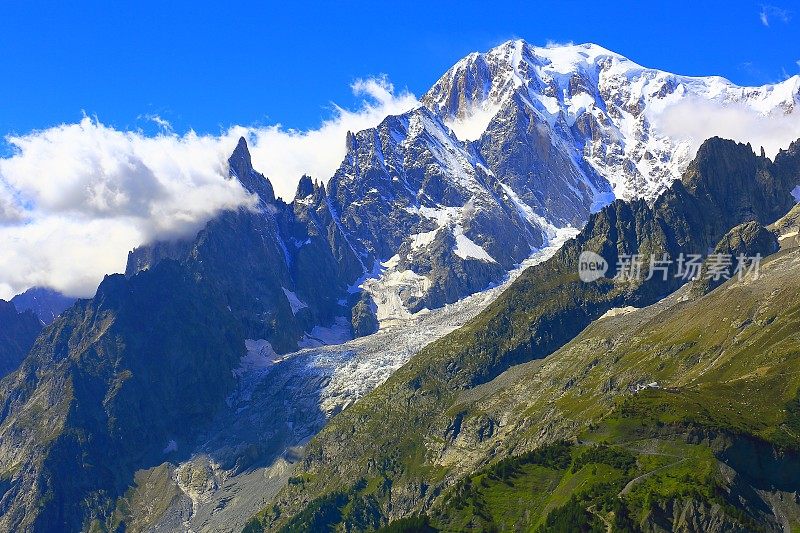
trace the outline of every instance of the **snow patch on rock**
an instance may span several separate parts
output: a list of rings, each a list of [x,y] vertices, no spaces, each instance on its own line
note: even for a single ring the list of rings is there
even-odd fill
[[[488,262],[496,262],[484,249],[466,236],[461,225],[457,224],[453,229],[453,233],[456,243],[453,251],[455,255],[463,259],[476,259]]]
[[[431,231],[415,234],[410,236],[411,242],[411,247],[413,251],[423,249],[433,242],[440,228],[435,228],[437,229]]]
[[[515,193],[511,187],[506,184],[501,184],[503,189],[512,201],[520,214],[524,218],[533,224],[541,227],[546,241],[549,242],[557,237],[558,233],[558,228],[549,222],[543,217],[539,215]]]
[[[407,319],[413,315],[404,306],[401,294],[411,295],[421,297],[430,289],[430,280],[426,277],[409,270],[395,270],[396,265],[399,261],[399,257],[395,256],[383,264],[386,269],[383,274],[374,279],[368,279],[362,284],[362,288],[370,294],[377,308],[376,315],[382,327],[393,321]]]
[[[300,310],[309,307],[306,303],[299,299],[299,297],[293,292],[289,290],[282,286],[282,289],[290,305],[293,314],[296,315]]]
[[[452,119],[445,120],[445,125],[448,126],[458,139],[464,141],[474,141],[480,138],[500,109],[499,105],[494,104],[487,100],[477,105],[467,112],[466,116],[462,118]]]
[[[626,307],[614,308],[609,310],[600,317],[600,319],[611,318],[611,317],[622,316],[628,314],[637,310],[638,308],[631,306],[624,306]]]
[[[297,344],[302,348],[313,348],[322,346],[342,344],[352,339],[351,328],[350,323],[346,317],[336,317],[334,324],[327,326],[315,326],[310,333],[305,334],[303,338]]]

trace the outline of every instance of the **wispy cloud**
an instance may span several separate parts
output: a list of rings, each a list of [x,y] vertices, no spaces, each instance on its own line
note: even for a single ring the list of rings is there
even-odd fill
[[[550,39],[548,39],[545,44],[545,48],[556,48],[566,46],[574,46],[574,42],[570,40],[568,41],[563,42]]]
[[[5,138],[13,153],[0,160],[0,298],[7,298],[34,285],[48,286],[75,296],[91,296],[104,274],[123,271],[129,249],[148,242],[192,234],[221,210],[247,206],[252,200],[237,181],[228,179],[226,161],[240,136],[248,137],[255,167],[269,176],[278,194],[290,200],[300,176],[305,173],[326,181],[333,174],[346,153],[345,133],[376,126],[386,115],[401,113],[419,104],[414,96],[406,92],[396,93],[386,76],[355,81],[352,90],[363,99],[357,110],[350,110],[334,105],[333,116],[316,129],[307,131],[285,129],[279,125],[258,128],[235,126],[217,135],[175,134],[170,123],[157,115],[141,117],[156,124],[161,131],[155,135],[114,129],[95,118],[85,117],[79,122]]]
[[[788,10],[771,5],[762,5],[761,10],[759,14],[759,18],[763,26],[770,27],[771,21],[779,21],[783,23],[787,23],[790,21],[792,13]]]
[[[171,133],[174,131],[171,123],[157,114],[149,114],[145,115],[141,115],[137,118],[151,122],[155,124],[165,133]]]
[[[738,69],[757,79],[764,79],[767,77],[763,71],[752,61],[746,61],[738,64]]]

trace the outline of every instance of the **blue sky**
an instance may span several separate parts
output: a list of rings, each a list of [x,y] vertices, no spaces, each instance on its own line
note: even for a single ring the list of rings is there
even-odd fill
[[[160,115],[180,132],[192,128],[201,133],[215,133],[233,124],[273,124],[302,129],[315,127],[331,113],[331,101],[344,106],[356,105],[350,86],[356,78],[385,73],[398,88],[420,95],[452,64],[470,51],[487,49],[507,39],[518,36],[538,45],[551,41],[595,42],[645,65],[687,75],[720,74],[739,84],[765,84],[800,72],[800,5],[796,2],[615,2],[461,2],[411,5],[392,2],[321,2],[293,8],[289,3],[140,0],[136,2],[4,0],[0,7],[0,136],[80,120],[82,110],[119,129],[156,128],[145,116]]]

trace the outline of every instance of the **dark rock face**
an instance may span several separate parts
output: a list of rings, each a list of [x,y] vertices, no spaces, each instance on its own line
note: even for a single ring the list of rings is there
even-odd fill
[[[131,484],[134,470],[159,463],[177,452],[205,426],[235,385],[233,372],[245,350],[242,330],[219,293],[170,259],[129,279],[119,275],[106,277],[94,299],[79,302],[45,330],[18,371],[0,381],[0,461],[3,473],[3,492],[0,498],[0,523],[5,531],[75,531],[114,525],[109,513],[116,498]]]
[[[337,228],[327,207],[324,188],[303,180],[302,193],[309,193],[289,205],[276,199],[268,179],[253,169],[246,143],[243,138],[229,161],[232,179],[238,179],[257,200],[254,208],[223,213],[207,224],[194,239],[175,243],[157,243],[136,249],[129,255],[127,275],[131,276],[166,259],[176,259],[188,271],[212,285],[241,324],[247,338],[268,340],[277,352],[297,350],[297,342],[316,325],[329,325],[339,316],[347,316],[349,310],[338,302],[348,296],[347,288],[361,273],[361,269]]]
[[[729,279],[744,275],[751,269],[757,269],[761,258],[771,255],[781,248],[776,234],[754,221],[750,221],[733,228],[722,238],[706,261],[699,279],[694,283],[693,291],[703,294],[708,293]],[[715,272],[708,273],[711,267]]]
[[[317,186],[308,175],[303,175],[300,180],[297,187],[295,197],[297,199],[303,199],[313,194]]]
[[[4,376],[17,368],[29,351],[42,328],[42,323],[32,311],[18,312],[14,304],[0,299],[0,377]]]
[[[63,312],[75,303],[76,298],[68,297],[54,290],[40,287],[34,287],[21,294],[13,297],[11,301],[19,311],[32,310],[45,325],[49,325]]]
[[[352,307],[352,314],[351,323],[354,337],[359,337],[369,335],[379,330],[379,323],[376,316],[375,309],[375,305],[370,296],[366,293],[362,293],[356,304]]]
[[[556,126],[552,126],[524,102],[521,96],[517,95],[508,101],[489,124],[488,128],[476,143],[477,149],[495,175],[503,177],[503,183],[510,187],[535,212],[558,227],[569,225],[580,227],[588,218],[592,210],[602,207],[603,197],[613,198],[613,194],[607,181],[587,166],[577,165],[572,154],[565,150],[557,138]],[[573,145],[581,146],[577,139]]]

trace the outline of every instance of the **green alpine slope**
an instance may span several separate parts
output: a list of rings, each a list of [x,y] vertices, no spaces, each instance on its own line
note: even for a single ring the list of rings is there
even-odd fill
[[[600,319],[550,357],[515,367],[492,381],[458,395],[447,414],[459,419],[459,431],[428,442],[429,472],[454,475],[449,487],[418,503],[430,527],[443,531],[569,531],[588,530],[673,531],[775,531],[800,527],[800,507],[794,495],[800,488],[800,249],[792,248],[771,256],[761,266],[759,279],[732,280],[706,295],[691,299],[689,286],[656,305]],[[380,526],[379,506],[394,501],[396,485],[388,472],[354,484],[337,499],[318,499],[287,525],[287,530],[310,531],[342,524],[361,530]],[[298,493],[317,482],[319,473],[307,472],[296,479],[289,492]],[[324,519],[310,528],[310,508]],[[561,438],[569,442],[525,452]],[[279,506],[263,516],[276,519]]]
[[[800,527],[800,509],[794,495],[800,488],[800,332],[800,250],[796,248],[771,257],[763,266],[760,278],[731,282],[693,301],[684,299],[686,290],[653,307],[601,319],[541,365],[524,365],[502,377],[502,386],[478,390],[457,407],[466,414],[464,432],[475,432],[471,419],[506,417],[496,439],[503,442],[502,455],[532,446],[542,434],[531,433],[530,418],[543,409],[550,409],[548,432],[576,438],[570,449],[570,468],[546,468],[522,454],[491,465],[463,479],[430,509],[431,523],[442,530],[578,530],[576,519],[583,517],[600,528],[616,522],[616,529],[715,531],[783,530]],[[546,528],[576,510],[581,511],[571,518],[572,529]],[[600,459],[580,459],[587,453],[599,453],[598,443],[609,446]],[[462,454],[470,446],[464,438]]]

